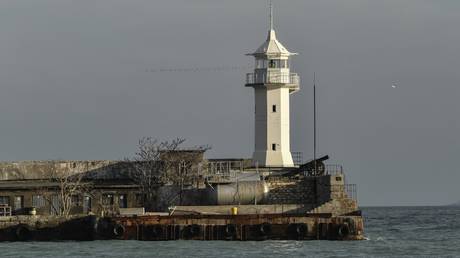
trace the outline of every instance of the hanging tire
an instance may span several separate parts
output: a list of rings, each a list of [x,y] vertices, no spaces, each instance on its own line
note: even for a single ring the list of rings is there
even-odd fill
[[[30,230],[28,225],[22,224],[20,224],[16,227],[15,232],[15,236],[18,241],[25,241],[30,240],[31,236],[31,230]]]
[[[201,233],[201,228],[200,226],[196,224],[192,224],[185,227],[184,232],[184,236],[187,238],[189,238],[197,236]]]
[[[295,223],[297,224],[293,224],[289,225],[288,230],[288,234],[290,237],[291,238],[299,240],[304,238],[308,232],[308,225],[304,223]]]
[[[117,238],[122,238],[125,232],[125,227],[123,225],[119,224],[115,224],[113,227],[113,235]]]
[[[346,224],[342,224],[337,227],[337,235],[339,239],[342,239],[347,237],[350,233],[350,229],[348,225]]]
[[[350,234],[356,234],[356,225],[355,221],[351,218],[347,218],[346,217],[345,222],[349,227]]]
[[[224,233],[226,237],[234,237],[236,235],[237,231],[237,226],[234,224],[230,224],[226,225],[224,229]]]
[[[158,238],[162,237],[163,233],[163,229],[161,225],[154,225],[151,230],[152,237],[157,238]]]
[[[264,236],[266,236],[270,234],[272,229],[270,224],[268,223],[263,223],[259,225],[258,230],[259,235]]]
[[[200,231],[201,233],[201,228],[200,226],[196,224],[192,224],[190,227],[190,232],[192,236],[196,236],[199,235]]]
[[[108,238],[112,238],[112,232],[110,231],[113,231],[112,224],[107,218],[102,218],[98,220],[97,221],[95,227],[96,227],[96,231],[97,235],[105,239]]]

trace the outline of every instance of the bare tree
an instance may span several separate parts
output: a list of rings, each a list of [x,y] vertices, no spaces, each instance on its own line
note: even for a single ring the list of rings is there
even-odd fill
[[[150,137],[144,137],[138,141],[138,150],[132,159],[127,159],[131,164],[133,168],[131,172],[131,177],[139,186],[144,197],[144,205],[147,210],[153,210],[159,207],[160,200],[158,195],[160,187],[167,185],[181,185],[186,180],[189,173],[184,172],[187,168],[191,168],[193,164],[198,164],[200,156],[202,161],[202,155],[193,155],[193,153],[199,153],[201,154],[209,148],[208,146],[197,146],[187,150],[181,149],[181,145],[186,141],[182,138],[177,138],[171,141],[165,141],[161,142]]]
[[[57,168],[55,162],[50,162],[45,170],[45,176],[52,184],[51,186],[41,189],[42,195],[56,215],[68,217],[69,216],[72,208],[75,204],[73,198],[83,198],[82,194],[90,194],[93,184],[85,180],[85,172],[76,172],[66,168]]]

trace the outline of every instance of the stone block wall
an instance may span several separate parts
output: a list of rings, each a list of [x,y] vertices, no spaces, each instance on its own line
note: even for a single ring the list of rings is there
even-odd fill
[[[344,178],[344,174],[339,174],[335,175],[327,175],[315,177],[306,177],[298,179],[295,179],[283,177],[275,177],[271,178],[266,181],[269,187],[269,192],[263,204],[301,204],[307,207],[311,207],[311,212],[316,213],[331,213],[335,215],[345,214],[354,211],[358,209],[357,202],[349,198],[345,190]]]
[[[338,199],[347,198],[345,190],[344,177],[343,173],[338,175],[327,175],[319,177],[315,177],[317,181],[316,186],[317,201],[318,205],[320,205],[329,201],[333,199]]]
[[[263,203],[270,204],[303,204],[314,205],[316,202],[315,186],[315,182],[313,178],[294,179],[279,177],[267,179],[266,183],[267,183],[269,187],[269,193]]]

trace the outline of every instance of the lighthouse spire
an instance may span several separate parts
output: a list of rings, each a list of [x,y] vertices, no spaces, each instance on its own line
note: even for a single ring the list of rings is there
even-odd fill
[[[269,17],[270,27],[270,31],[274,30],[273,25],[273,9],[272,0],[269,0]]]
[[[269,25],[268,40],[271,40],[276,39],[276,35],[273,24],[273,9],[272,0],[269,0]]]

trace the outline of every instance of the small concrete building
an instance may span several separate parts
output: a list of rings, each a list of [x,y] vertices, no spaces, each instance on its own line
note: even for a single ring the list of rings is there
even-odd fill
[[[126,208],[143,207],[143,200],[139,188],[127,175],[130,168],[125,162],[115,161],[97,161],[31,161],[9,162],[0,162],[0,206],[10,207],[13,215],[29,214],[31,208],[35,208],[38,215],[57,214],[61,204],[59,195],[62,185],[56,178],[52,178],[51,172],[58,172],[70,176],[84,174],[81,184],[91,182],[91,187],[77,192],[71,196],[72,202],[71,214],[86,214],[91,212],[99,214],[103,211],[109,213],[116,212],[120,209]]]
[[[297,92],[299,89],[299,76],[295,73],[290,73],[290,57],[297,54],[289,51],[278,41],[273,25],[272,10],[270,5],[270,26],[267,39],[256,51],[246,55],[255,56],[255,65],[254,72],[246,74],[246,87],[250,87],[254,88],[255,96],[255,147],[253,157],[254,165],[261,167],[293,167],[294,163],[290,150],[290,105],[289,101],[290,94]]]

